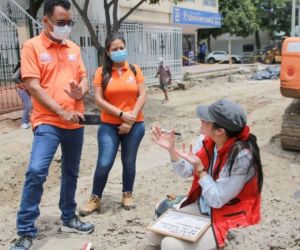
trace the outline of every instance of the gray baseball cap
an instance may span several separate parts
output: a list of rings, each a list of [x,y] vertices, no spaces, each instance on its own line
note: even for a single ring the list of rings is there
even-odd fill
[[[225,99],[222,99],[215,102],[208,106],[200,105],[196,107],[197,114],[201,119],[208,122],[212,122],[216,123],[220,126],[225,128],[231,131],[239,131],[243,129],[247,122],[246,113],[241,106],[229,100]]]

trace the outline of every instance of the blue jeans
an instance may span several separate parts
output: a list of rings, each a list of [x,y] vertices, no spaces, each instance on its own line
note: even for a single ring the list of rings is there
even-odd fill
[[[109,173],[113,165],[120,143],[121,145],[121,159],[123,167],[123,173],[122,177],[123,183],[123,192],[132,192],[135,178],[136,170],[136,158],[138,149],[141,141],[145,133],[145,128],[143,122],[136,122],[132,127],[129,133],[120,135],[119,132],[118,125],[104,123],[99,127],[98,134],[98,157],[97,164],[94,175],[93,183],[93,187],[92,194],[96,195],[101,198],[104,189],[106,185]]]
[[[61,218],[63,222],[68,222],[74,218],[76,208],[75,195],[81,154],[83,142],[83,137],[84,129],[82,128],[69,130],[60,128],[50,125],[40,125],[35,129],[30,161],[26,175],[20,207],[20,209],[17,215],[17,228],[19,236],[30,236],[35,237],[37,234],[37,230],[34,225],[35,221],[40,213],[39,206],[43,192],[43,184],[46,180],[51,162],[59,144],[61,144],[62,154],[61,177],[61,183],[59,207],[62,212]]]
[[[32,109],[32,105],[30,96],[26,90],[20,89],[18,88],[17,90],[18,94],[20,97],[22,101],[23,107],[22,124],[29,124],[30,118],[30,114]]]

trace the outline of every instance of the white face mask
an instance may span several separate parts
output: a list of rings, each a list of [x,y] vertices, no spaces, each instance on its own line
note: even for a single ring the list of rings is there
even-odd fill
[[[64,40],[68,38],[71,32],[72,28],[70,26],[66,25],[62,27],[58,26],[54,26],[56,25],[52,26],[54,27],[53,31],[49,31],[51,36],[54,38],[58,40]]]

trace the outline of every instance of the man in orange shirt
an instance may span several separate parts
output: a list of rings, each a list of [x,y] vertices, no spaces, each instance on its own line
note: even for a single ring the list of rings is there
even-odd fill
[[[70,2],[66,0],[46,0],[44,4],[44,12],[43,21],[45,29],[40,35],[26,42],[23,46],[21,60],[21,74],[32,97],[33,104],[32,123],[34,130],[34,138],[31,153],[31,157],[27,172],[19,211],[17,215],[17,227],[19,238],[10,250],[29,250],[32,246],[32,240],[37,234],[37,230],[34,225],[35,221],[40,214],[39,207],[43,191],[43,184],[46,180],[50,163],[60,143],[62,151],[61,184],[59,206],[62,213],[61,217],[62,223],[61,231],[68,232],[89,233],[94,230],[94,224],[81,222],[75,214],[76,207],[75,196],[81,154],[83,142],[83,127],[78,123],[83,117],[84,108],[82,99],[88,91],[88,86],[85,69],[80,53],[80,48],[75,44],[67,39],[74,23],[71,17]]]

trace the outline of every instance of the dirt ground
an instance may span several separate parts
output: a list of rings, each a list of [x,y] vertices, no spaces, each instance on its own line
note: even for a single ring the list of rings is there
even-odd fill
[[[261,81],[245,81],[233,83],[228,83],[224,77],[200,83],[189,89],[170,92],[170,100],[167,104],[161,105],[162,93],[158,90],[149,90],[149,98],[145,111],[147,131],[140,148],[137,163],[137,173],[134,192],[138,208],[128,211],[123,210],[120,205],[121,195],[121,176],[122,170],[119,153],[105,190],[100,213],[91,215],[82,219],[96,224],[95,232],[90,235],[63,234],[58,232],[60,221],[60,212],[58,208],[60,181],[60,167],[58,162],[54,161],[51,166],[48,179],[44,186],[44,193],[40,207],[41,215],[37,222],[39,233],[34,249],[48,250],[57,249],[81,249],[84,243],[92,242],[95,248],[104,250],[117,249],[123,250],[134,249],[154,250],[148,243],[145,234],[146,226],[152,221],[154,214],[154,205],[167,194],[186,194],[192,180],[182,180],[172,171],[167,153],[161,149],[151,141],[150,127],[155,124],[159,124],[165,128],[175,127],[182,135],[178,142],[194,143],[198,135],[200,123],[195,114],[195,108],[197,104],[208,104],[220,98],[226,97],[240,103],[246,110],[248,114],[248,123],[251,127],[253,133],[257,135],[261,151],[265,180],[263,190],[262,215],[262,221],[260,225],[234,231],[226,249],[300,249],[300,153],[281,150],[280,142],[280,131],[282,114],[292,100],[279,95],[279,80]],[[16,238],[15,221],[32,141],[32,134],[30,130],[23,130],[19,128],[20,123],[7,120],[0,122],[0,202],[1,206],[0,215],[0,249],[7,249]],[[96,137],[97,127],[87,126],[85,130],[85,142],[82,156],[80,176],[78,182],[77,201],[79,208],[87,200],[91,191],[92,180],[97,154],[97,144]]]

